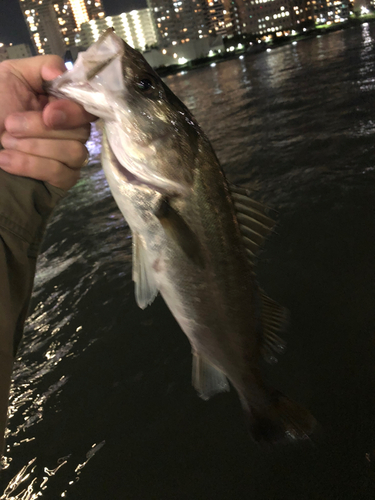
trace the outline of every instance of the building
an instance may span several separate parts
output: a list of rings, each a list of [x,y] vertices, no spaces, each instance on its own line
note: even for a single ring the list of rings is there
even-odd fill
[[[124,39],[128,44],[134,48],[144,51],[145,49],[156,45],[158,41],[152,15],[149,9],[143,9],[139,10],[134,10],[128,13],[123,13],[116,16],[110,16],[100,19],[88,21],[82,24],[80,33],[76,34],[76,45],[84,47],[87,47],[97,40],[102,33],[108,28],[113,27],[117,35]]]
[[[1,62],[7,59],[19,59],[29,57],[33,56],[32,55],[30,47],[28,44],[21,44],[15,45],[11,44],[7,46],[6,44],[0,43],[0,62]]]
[[[243,32],[258,35],[269,35],[274,33],[287,31],[290,30],[293,24],[291,12],[292,10],[292,4],[287,0],[243,0],[241,10],[245,13],[246,19],[243,23]]]
[[[189,61],[212,55],[216,53],[225,52],[225,48],[223,42],[222,37],[207,37],[197,40],[193,40],[183,44],[171,45],[161,50],[154,49],[144,53],[144,56],[148,63],[154,68],[159,68],[163,66],[167,66],[179,64],[183,65]]]
[[[0,43],[0,62],[1,62],[9,58],[8,55],[7,50],[7,46],[2,43]]]
[[[226,36],[227,32],[225,20],[225,8],[223,0],[204,0],[206,1],[205,5],[206,23],[209,35],[220,36]]]
[[[226,36],[231,37],[231,36],[240,35],[242,32],[242,25],[239,14],[239,9],[236,0],[223,0],[224,8],[224,19],[226,32]]]
[[[298,29],[305,26],[313,27],[314,23],[314,5],[313,0],[293,0],[293,7],[291,11],[292,21],[292,26]]]
[[[32,56],[31,50],[29,45],[27,44],[19,44],[15,45],[9,45],[7,48],[7,52],[9,60],[10,59],[20,59],[30,57]]]
[[[323,24],[327,24],[329,25],[335,23],[342,22],[348,19],[350,15],[350,7],[349,0],[317,0],[311,2],[313,9],[314,20],[316,25]]]
[[[66,48],[74,44],[76,34],[79,30],[82,23],[94,19],[104,18],[105,15],[100,0],[20,0],[20,5],[34,45],[39,54],[56,54],[61,55],[65,52]]]
[[[192,40],[198,40],[208,36],[208,32],[206,20],[206,0],[182,0],[178,1],[170,0],[147,0],[148,6],[152,13],[156,29],[159,47],[164,47],[181,43],[187,43]]]

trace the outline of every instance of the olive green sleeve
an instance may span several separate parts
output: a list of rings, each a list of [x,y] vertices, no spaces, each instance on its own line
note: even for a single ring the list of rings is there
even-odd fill
[[[3,446],[3,436],[5,427],[11,374],[14,356],[22,336],[23,328],[29,304],[32,289],[37,257],[45,228],[49,217],[55,205],[66,194],[63,190],[51,186],[46,183],[22,177],[16,177],[0,169],[0,457]]]

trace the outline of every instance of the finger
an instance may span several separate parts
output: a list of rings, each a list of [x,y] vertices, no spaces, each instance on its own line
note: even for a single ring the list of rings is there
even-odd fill
[[[66,69],[63,61],[59,56],[51,55],[39,56],[17,60],[7,61],[7,63],[18,75],[22,79],[26,81],[29,86],[37,93],[44,94],[43,85],[43,81],[47,80],[51,80],[62,74]]]
[[[43,119],[45,124],[48,128],[59,129],[65,129],[74,128],[86,125],[91,121],[98,119],[95,116],[85,111],[83,107],[76,103],[66,100],[55,100],[46,106],[43,111]]]
[[[5,132],[1,138],[1,143],[6,150],[14,150],[33,155],[34,156],[51,159],[62,163],[73,169],[80,169],[88,157],[88,152],[86,148],[81,142],[73,140],[48,139],[28,138],[17,138]]]
[[[85,125],[80,127],[68,130],[57,130],[48,128],[45,124],[43,120],[42,112],[28,111],[29,112],[17,113],[8,116],[5,121],[5,128],[12,136],[25,138],[28,137],[40,138],[63,139],[70,139],[77,140],[84,143],[88,139],[90,132],[90,124]]]
[[[71,188],[79,179],[80,171],[72,169],[57,161],[46,158],[39,157],[12,150],[0,151],[0,167],[4,170],[15,175],[31,178],[47,182],[54,186],[67,190]]]

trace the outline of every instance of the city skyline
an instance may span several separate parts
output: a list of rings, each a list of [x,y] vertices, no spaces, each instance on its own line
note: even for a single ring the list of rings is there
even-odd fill
[[[31,46],[32,44],[26,23],[23,17],[20,5],[19,0],[7,0],[0,2],[0,43],[11,44],[19,44],[26,43]],[[107,15],[115,15],[134,9],[146,8],[147,6],[146,0],[102,0],[104,10]]]

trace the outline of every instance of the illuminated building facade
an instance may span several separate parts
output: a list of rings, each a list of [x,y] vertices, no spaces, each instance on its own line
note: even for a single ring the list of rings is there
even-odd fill
[[[237,3],[237,0],[223,0],[224,10],[224,20],[225,24],[226,36],[238,35],[242,33],[242,24]]]
[[[223,0],[206,0],[206,22],[209,35],[226,36],[227,34],[225,19],[226,11]]]
[[[240,29],[242,34],[269,35],[273,33],[281,32],[292,27],[292,14],[291,16],[292,5],[289,0],[236,0],[239,23]]]
[[[62,55],[69,46],[73,45],[76,34],[79,30],[81,24],[92,19],[103,18],[105,15],[102,7],[101,0],[19,0],[22,11],[36,49],[39,54],[57,54]]]
[[[124,39],[128,44],[134,48],[141,50],[145,50],[145,48],[153,46],[157,44],[157,38],[152,16],[149,9],[142,9],[140,10],[134,10],[128,13],[123,13],[116,16],[109,16],[102,19],[92,20],[83,24],[80,32],[76,37],[76,45],[86,47],[97,40],[104,30],[110,27],[113,27],[117,35]]]
[[[335,23],[342,22],[348,19],[350,15],[350,5],[348,0],[315,0],[307,3],[312,4],[314,15],[316,25],[323,24],[327,24],[329,25]]]
[[[169,45],[175,45],[179,43],[186,43],[192,40],[198,40],[208,36],[208,31],[206,21],[206,4],[207,0],[182,0],[178,1],[170,0],[147,0],[148,5],[153,16],[158,39],[158,43],[160,47],[165,47]]]

